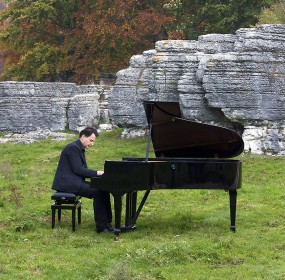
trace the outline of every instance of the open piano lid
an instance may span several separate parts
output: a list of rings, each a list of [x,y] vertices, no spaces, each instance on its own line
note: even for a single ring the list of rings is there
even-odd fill
[[[244,147],[244,143],[241,137],[235,132],[229,129],[195,122],[184,119],[182,119],[179,104],[178,102],[150,102],[146,101],[144,105],[147,118],[150,128],[152,141],[156,157],[196,158],[228,158],[237,156],[242,153]]]

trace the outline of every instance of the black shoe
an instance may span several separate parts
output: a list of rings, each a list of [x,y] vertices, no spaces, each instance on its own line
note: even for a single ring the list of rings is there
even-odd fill
[[[107,225],[107,228],[112,230],[115,231],[115,228],[113,227],[112,226],[109,222]]]
[[[115,229],[110,225],[108,225],[105,229],[97,230],[97,233],[115,233]]]

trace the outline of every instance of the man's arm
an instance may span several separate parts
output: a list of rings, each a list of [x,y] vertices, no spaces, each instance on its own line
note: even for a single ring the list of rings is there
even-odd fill
[[[81,150],[79,149],[75,146],[72,146],[66,151],[66,155],[68,159],[71,166],[72,170],[76,175],[86,178],[90,178],[98,176],[101,176],[97,173],[101,173],[103,171],[100,171],[89,169],[84,165]]]

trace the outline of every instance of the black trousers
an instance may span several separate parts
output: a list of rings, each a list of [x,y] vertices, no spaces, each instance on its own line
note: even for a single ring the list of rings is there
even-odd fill
[[[90,183],[86,182],[82,182],[80,189],[76,194],[77,195],[91,199],[93,199],[94,218],[96,226],[96,230],[102,230],[106,228],[108,224],[112,222],[112,212],[110,198],[110,194],[107,192],[99,190],[94,188],[90,188]]]

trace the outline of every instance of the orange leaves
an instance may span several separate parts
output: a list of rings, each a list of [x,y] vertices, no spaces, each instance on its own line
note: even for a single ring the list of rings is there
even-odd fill
[[[14,31],[9,33],[6,47],[11,48],[18,53],[18,58],[22,57],[21,63],[15,63],[8,68],[13,69],[12,77],[20,78],[19,72],[25,73],[27,78],[39,79],[44,76],[47,81],[50,70],[50,80],[62,80],[80,83],[86,83],[95,79],[102,72],[114,73],[127,66],[131,56],[154,47],[155,40],[163,34],[164,26],[173,19],[166,15],[161,7],[164,1],[112,0],[87,0],[83,1],[69,0],[39,0],[33,2],[33,7],[27,3],[19,0],[15,0],[11,7],[12,13],[6,16],[9,20],[8,29]],[[50,48],[56,46],[58,59],[51,62],[51,57],[46,55],[37,49],[39,42]],[[26,53],[38,55],[22,56]],[[13,60],[6,58],[8,64]]]

